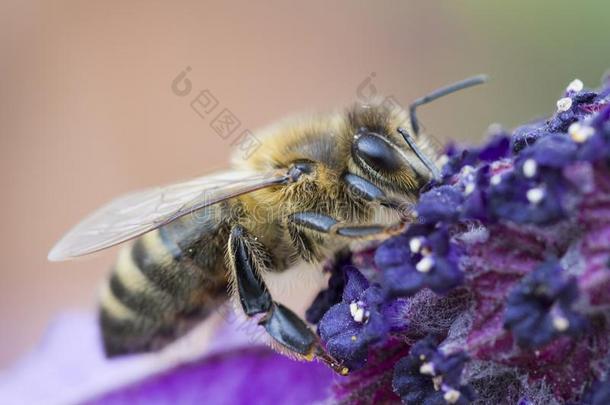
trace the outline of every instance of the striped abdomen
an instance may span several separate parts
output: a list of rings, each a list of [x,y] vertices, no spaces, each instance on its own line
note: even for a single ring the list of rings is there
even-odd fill
[[[157,349],[174,340],[195,324],[203,319],[227,298],[227,281],[224,263],[224,257],[228,235],[228,226],[222,222],[223,204],[205,209],[196,216],[187,216],[146,234],[121,251],[109,281],[103,286],[100,301],[100,319],[105,349],[109,356]]]

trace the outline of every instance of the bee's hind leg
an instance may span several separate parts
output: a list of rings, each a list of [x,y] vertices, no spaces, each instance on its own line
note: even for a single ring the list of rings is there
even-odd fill
[[[261,276],[262,272],[271,265],[270,256],[265,247],[247,232],[243,227],[236,225],[231,229],[228,251],[230,268],[240,303],[246,315],[252,317],[258,314],[265,314],[259,322],[270,336],[282,346],[297,357],[309,359],[317,357],[341,374],[347,374],[348,370],[336,361],[324,351],[317,337],[300,317],[288,308],[272,300],[271,295]]]

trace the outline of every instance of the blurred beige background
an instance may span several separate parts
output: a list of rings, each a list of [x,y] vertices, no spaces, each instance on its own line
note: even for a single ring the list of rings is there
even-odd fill
[[[355,100],[357,86],[374,71],[374,84],[380,93],[391,94],[405,104],[433,89],[479,72],[489,73],[491,84],[452,96],[423,109],[420,116],[428,130],[441,140],[454,139],[477,142],[491,122],[499,122],[509,127],[552,111],[563,87],[576,76],[590,86],[596,86],[604,70],[610,66],[610,30],[607,19],[610,8],[605,2],[511,2],[463,1],[459,2],[397,1],[206,2],[108,1],[4,1],[0,5],[0,168],[2,187],[0,241],[3,262],[0,268],[0,366],[4,368],[39,341],[48,322],[62,309],[94,307],[96,286],[105,275],[116,251],[112,249],[85,260],[51,264],[46,261],[47,251],[63,232],[101,203],[127,190],[187,178],[227,164],[231,142],[222,139],[188,106],[192,95],[181,99],[170,90],[171,81],[189,65],[193,91],[208,89],[241,120],[242,128],[255,129],[291,113],[337,108]]]

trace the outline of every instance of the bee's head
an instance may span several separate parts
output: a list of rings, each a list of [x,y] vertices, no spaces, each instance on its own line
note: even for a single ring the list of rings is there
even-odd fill
[[[415,138],[410,135],[411,127],[406,112],[401,109],[380,105],[376,106],[358,106],[348,113],[349,129],[353,134],[351,152],[353,163],[362,174],[380,187],[396,192],[411,195],[415,195],[429,181],[437,176],[438,171],[433,162],[435,154],[426,138],[422,136]]]
[[[348,113],[348,129],[353,136],[351,155],[354,165],[366,176],[379,185],[397,192],[416,194],[430,180],[441,176],[434,162],[436,154],[430,145],[428,137],[418,136],[419,128],[416,112],[418,107],[457,91],[487,82],[486,75],[478,75],[439,89],[411,103],[407,113],[391,96],[372,105],[361,105],[354,108]]]

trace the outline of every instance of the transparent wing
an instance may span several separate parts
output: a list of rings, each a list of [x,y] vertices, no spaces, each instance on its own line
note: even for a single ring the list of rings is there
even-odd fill
[[[147,189],[127,194],[112,201],[96,211],[72,229],[53,247],[48,256],[48,260],[55,261],[68,259],[92,253],[112,246],[136,237],[204,207],[247,193],[264,188],[286,183],[287,176],[285,171],[265,173],[236,170],[216,173],[191,180],[166,186]]]

